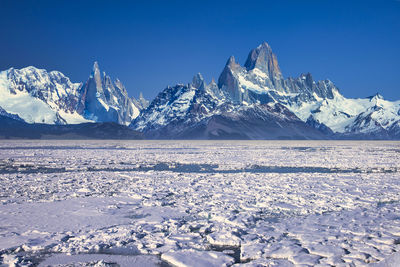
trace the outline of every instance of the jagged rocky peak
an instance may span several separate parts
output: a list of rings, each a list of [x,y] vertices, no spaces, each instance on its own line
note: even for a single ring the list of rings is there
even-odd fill
[[[132,100],[135,106],[140,110],[146,109],[149,106],[150,102],[146,99],[143,97],[143,93],[141,92],[140,91],[139,98],[137,99],[133,97],[132,96]]]
[[[367,98],[369,98],[371,102],[373,101],[380,100],[378,99],[384,100],[384,97],[380,94],[378,92],[374,95]]]
[[[263,43],[250,52],[244,67],[242,67],[236,62],[234,57],[232,56],[228,59],[227,63],[218,80],[218,86],[233,102],[238,103],[246,102],[247,103],[265,103],[273,101],[273,97],[268,95],[270,90],[275,90],[280,92],[284,92],[284,82],[276,57],[267,43]]]
[[[117,78],[115,81],[115,85],[119,88],[125,88],[121,81]]]
[[[201,74],[202,73],[198,73],[193,77],[192,82],[192,86],[198,89],[204,90],[206,89],[206,85],[203,77]]]
[[[232,55],[233,56],[230,56],[226,64],[228,66],[232,66],[236,64],[235,59],[236,58]]]
[[[210,85],[212,85],[216,84],[214,76],[211,80]]]
[[[252,50],[249,54],[244,66],[248,71],[257,68],[267,74],[268,74],[270,79],[274,79],[279,80],[283,78],[281,71],[278,64],[277,57],[276,57],[268,43],[264,42],[256,48]]]
[[[141,91],[139,95],[139,100],[141,104],[142,109],[144,109],[148,107],[150,102],[146,99],[143,97],[143,93]]]
[[[100,70],[99,65],[97,61],[94,61],[92,71],[92,76],[94,77],[97,72],[100,76]]]
[[[234,55],[230,56],[226,64],[225,68],[228,68],[234,71],[235,71],[241,68],[240,64],[237,63],[234,56],[232,56]]]
[[[122,83],[117,79],[115,84],[108,75],[104,72],[102,77],[97,60],[93,65],[92,73],[87,81],[81,89],[80,100],[78,106],[78,112],[84,115],[84,117],[90,120],[109,122],[107,121],[128,125],[139,113],[139,109],[128,96],[128,94]]]
[[[320,98],[325,99],[332,99],[335,95],[334,90],[339,94],[339,89],[329,80],[315,81],[310,73],[302,74],[297,78],[293,78],[289,77],[288,79],[284,80],[284,88],[285,92],[290,93],[298,94],[299,99],[305,101],[316,100],[315,95]]]
[[[303,74],[301,74],[300,77],[303,81],[304,80],[306,85],[311,88],[313,87],[314,81],[312,76],[311,73],[307,72],[309,73]]]
[[[95,61],[93,65],[93,68],[92,75],[96,84],[97,90],[98,91],[102,91],[102,82],[100,69],[97,61]]]
[[[230,57],[225,67],[218,80],[218,87],[228,95],[231,100],[237,103],[267,103],[277,101],[284,103],[291,103],[301,101],[313,101],[317,98],[327,98],[331,99],[335,96],[334,91],[339,91],[330,80],[314,81],[310,73],[303,74],[296,78],[292,78],[284,79],[278,63],[277,58],[268,44],[264,42],[250,52],[246,61],[243,67],[236,63],[234,57]]]
[[[206,87],[207,92],[211,94],[212,96],[217,98],[221,100],[225,98],[224,94],[223,93],[219,88],[217,83],[216,83],[214,78],[213,77],[211,81]]]
[[[381,108],[385,105],[384,103],[386,102],[383,97],[383,96],[378,93],[375,94],[375,95],[368,97],[369,100],[371,104],[373,104],[373,106],[371,108],[371,110],[378,110],[383,109]]]
[[[237,102],[241,102],[241,94],[238,80],[237,73],[241,72],[242,71],[242,67],[238,64],[235,61],[235,60],[234,56],[231,56],[228,60],[218,80],[218,86],[222,91],[226,92],[229,97],[234,101]]]

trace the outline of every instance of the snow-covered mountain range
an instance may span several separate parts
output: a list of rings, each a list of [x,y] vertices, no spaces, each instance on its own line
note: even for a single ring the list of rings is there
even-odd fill
[[[131,127],[136,130],[144,133],[149,138],[154,138],[208,139],[306,139],[321,139],[325,136],[319,131],[303,122],[285,107],[279,103],[254,104],[236,103],[232,101],[227,93],[219,89],[214,80],[209,84],[205,83],[200,73],[193,77],[192,83],[185,85],[180,84],[173,87],[168,87],[155,98],[147,109],[143,110],[139,116],[132,122]]]
[[[132,129],[143,132],[147,138],[246,139],[319,139],[335,138],[358,139],[400,139],[400,101],[387,101],[379,94],[370,97],[357,99],[345,98],[330,80],[315,81],[310,73],[302,74],[297,78],[284,78],[275,55],[269,45],[264,42],[250,52],[244,66],[239,65],[233,56],[229,58],[217,82],[206,83],[200,73],[195,75],[191,83],[166,87],[150,104],[142,95],[137,99],[129,97],[125,88],[118,79],[113,82],[110,77],[100,72],[99,65],[95,62],[92,73],[86,83],[72,83],[69,78],[57,71],[48,72],[45,70],[29,67],[18,70],[13,68],[0,72],[0,115],[30,123],[63,124],[73,124],[85,122],[115,122],[125,125],[130,125]]]
[[[213,81],[207,85],[201,75],[197,74],[189,85],[179,85],[167,88],[158,95],[148,108],[142,111],[140,115],[132,122],[131,127],[144,132],[147,136],[155,138],[234,138],[265,139],[288,138],[335,138],[400,139],[400,101],[391,102],[378,95],[362,99],[353,99],[345,98],[330,80],[314,81],[311,74],[302,74],[297,78],[290,78],[284,79],[276,57],[267,43],[263,43],[251,51],[243,67],[235,61],[233,56],[229,58],[218,80],[218,85]]]
[[[18,117],[29,123],[64,124],[73,124],[87,122],[116,122],[120,124],[128,125],[137,116],[142,108],[146,107],[147,103],[141,96],[138,100],[129,97],[125,88],[118,78],[114,83],[106,73],[101,74],[98,64],[95,61],[92,73],[89,78],[85,83],[72,83],[69,78],[60,72],[56,71],[47,72],[46,70],[36,68],[32,66],[17,70],[13,68],[0,72],[0,107],[7,113]]]

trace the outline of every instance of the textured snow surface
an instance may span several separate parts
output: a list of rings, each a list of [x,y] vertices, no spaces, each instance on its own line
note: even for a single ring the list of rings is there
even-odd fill
[[[290,141],[252,141],[244,142],[216,141],[149,141],[121,142],[99,141],[3,141],[0,145],[0,264],[15,266],[47,265],[68,266],[196,266],[365,266],[374,262],[379,266],[397,266],[400,248],[400,142]]]

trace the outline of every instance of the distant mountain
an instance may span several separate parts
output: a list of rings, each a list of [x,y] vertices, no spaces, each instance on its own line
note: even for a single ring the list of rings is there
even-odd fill
[[[324,134],[303,122],[284,106],[278,103],[260,104],[239,104],[231,101],[227,93],[219,89],[214,81],[207,85],[201,75],[197,73],[191,84],[168,87],[159,94],[147,109],[143,110],[140,116],[133,121],[131,127],[144,133],[147,138],[160,139],[322,139],[327,138]]]
[[[195,75],[190,84],[179,84],[166,88],[150,103],[140,94],[138,99],[130,98],[125,88],[119,80],[112,81],[110,77],[100,71],[98,64],[94,63],[92,74],[85,83],[72,83],[69,78],[57,71],[48,72],[45,70],[29,67],[18,70],[13,68],[0,72],[0,116],[6,120],[31,123],[39,127],[38,123],[59,125],[89,122],[111,122],[130,126],[133,130],[142,132],[146,138],[161,139],[400,139],[400,101],[388,101],[378,94],[370,97],[357,99],[345,98],[330,80],[315,81],[310,73],[302,74],[296,78],[284,78],[275,55],[269,45],[264,42],[250,52],[243,67],[237,62],[233,56],[229,58],[217,82],[206,83],[200,73]]]
[[[400,135],[396,131],[400,122],[400,101],[390,101],[384,100],[382,96],[378,95],[362,99],[351,99],[343,97],[338,91],[334,91],[334,97],[331,99],[318,98],[311,101],[300,103],[294,103],[288,106],[300,119],[308,121],[312,120],[324,125],[334,132],[336,138],[361,139],[400,139]]]
[[[118,140],[123,139],[125,140],[144,139],[142,134],[131,129],[129,127],[112,122],[92,123],[87,123],[68,125],[56,125],[35,123],[33,124],[29,124],[21,120],[6,116],[0,114],[0,139],[73,139],[77,140],[86,139],[109,139]]]
[[[276,57],[266,42],[251,50],[243,67],[235,61],[233,55],[229,58],[218,80],[218,85],[213,81],[207,85],[200,74],[196,74],[191,84],[169,87],[162,91],[153,101],[131,124],[132,128],[141,131],[149,138],[208,138],[280,139],[391,139],[400,139],[400,101],[393,102],[385,100],[379,95],[363,99],[348,99],[341,95],[338,89],[330,80],[314,81],[310,73],[302,74],[297,78],[284,79]]]
[[[101,75],[97,62],[95,62],[92,73],[86,83],[72,83],[68,77],[57,71],[48,72],[42,69],[38,69],[34,67],[27,67],[19,70],[12,68],[8,70],[0,72],[0,107],[8,113],[16,115],[28,123],[65,124],[72,124],[86,122],[115,122],[121,124],[128,125],[139,114],[140,110],[145,107],[147,101],[142,98],[138,101],[129,97],[125,88],[119,80],[112,82],[111,78],[104,73]]]

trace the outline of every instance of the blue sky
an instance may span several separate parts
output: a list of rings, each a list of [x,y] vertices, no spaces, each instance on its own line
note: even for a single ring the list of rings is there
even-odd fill
[[[268,42],[277,56],[283,75],[296,77],[302,73],[311,72],[315,79],[331,79],[346,97],[365,97],[379,92],[387,99],[400,99],[400,1],[393,0],[335,1],[324,0],[314,1],[294,1],[284,0],[262,1],[118,1],[70,1],[58,0],[46,1],[0,0],[0,7],[0,70],[12,67],[20,68],[31,65],[50,70],[59,70],[76,82],[85,81],[90,74],[93,63],[97,59],[101,68],[114,78],[119,78],[126,86],[131,96],[137,96],[141,90],[147,98],[151,99],[168,85],[190,82],[194,74],[201,72],[207,81],[218,78],[229,56],[233,55],[243,65],[250,50],[264,41]]]

